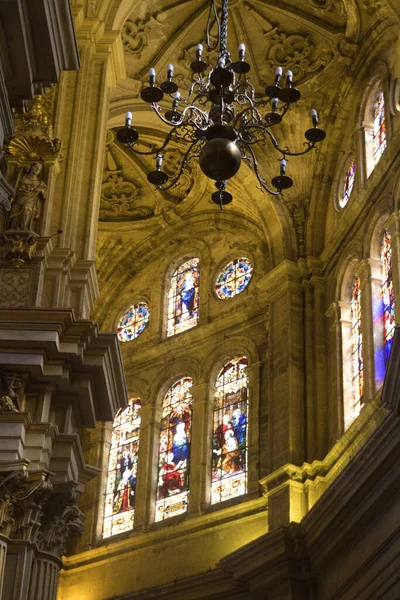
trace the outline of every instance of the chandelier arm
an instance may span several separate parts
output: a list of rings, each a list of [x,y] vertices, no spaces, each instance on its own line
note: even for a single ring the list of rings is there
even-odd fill
[[[129,143],[127,144],[128,148],[132,151],[137,154],[144,155],[151,155],[156,154],[160,152],[165,149],[168,144],[171,140],[172,136],[175,132],[175,129],[171,129],[164,140],[163,144],[158,148],[154,148],[150,151],[141,151],[133,147],[139,142]]]
[[[253,165],[253,169],[259,182],[263,189],[264,189],[270,194],[276,196],[281,195],[281,192],[277,191],[277,192],[269,189],[266,185],[259,172],[258,164],[254,151],[251,146],[250,146],[245,142],[243,142],[244,146],[250,151],[251,156]]]
[[[273,146],[284,155],[285,153],[284,151],[280,149],[277,141],[273,134],[269,131],[270,130],[262,125],[254,124],[250,124],[244,128],[244,131],[248,130],[248,131],[252,128],[256,129],[261,131],[264,135],[267,134],[272,142]],[[239,137],[241,141],[247,145],[258,143],[261,140],[257,139],[253,142],[250,142],[246,140],[243,140],[242,134],[241,134],[239,130]]]
[[[182,160],[181,166],[178,174],[166,187],[158,186],[156,187],[162,191],[166,191],[175,185],[178,181],[183,173],[189,161],[196,156],[196,153],[193,154],[193,156],[189,156],[190,153],[195,145],[199,143],[199,140],[195,140],[195,141],[191,143]]]
[[[192,118],[192,116],[188,116],[186,120],[186,114],[190,111],[195,113],[202,118],[203,121],[205,121],[205,127],[207,122],[206,117],[207,119],[207,114],[203,111],[202,111],[197,107],[193,105],[188,106],[184,108],[181,115],[181,119],[179,121],[172,123],[163,117],[161,113],[161,107],[157,104],[153,102],[152,108],[155,112],[162,122],[171,127],[176,128],[190,121],[194,124],[195,122]],[[196,127],[201,128],[197,126],[197,124]]]
[[[291,152],[287,147],[284,151],[277,146],[276,145],[276,149],[284,155],[289,156],[299,156],[303,155],[307,153],[313,149],[316,148],[316,143],[307,141],[303,143],[303,146],[307,146],[307,149],[301,152]]]

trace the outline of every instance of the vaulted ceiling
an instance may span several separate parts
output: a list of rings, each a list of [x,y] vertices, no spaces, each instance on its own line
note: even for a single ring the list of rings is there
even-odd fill
[[[261,92],[271,83],[277,65],[294,72],[294,85],[300,89],[302,96],[281,124],[273,127],[276,138],[293,151],[302,151],[305,131],[310,127],[310,108],[316,108],[320,116],[320,126],[327,131],[327,137],[320,147],[303,156],[288,159],[287,171],[295,184],[280,197],[271,197],[259,190],[256,178],[247,165],[242,165],[237,175],[227,183],[234,200],[224,211],[253,223],[263,231],[267,245],[273,240],[282,247],[275,251],[276,261],[284,257],[295,259],[299,256],[299,235],[303,237],[303,249],[317,256],[325,244],[325,223],[331,200],[333,177],[339,158],[353,146],[362,87],[375,63],[377,52],[390,61],[390,48],[397,38],[398,20],[392,0],[288,0],[281,2],[262,0],[231,0],[228,30],[228,49],[235,60],[239,42],[245,42],[253,85]],[[190,216],[220,210],[210,202],[213,185],[194,163],[178,186],[165,193],[156,192],[146,179],[148,171],[154,169],[154,159],[135,156],[115,139],[117,128],[123,125],[126,111],[132,111],[134,125],[147,146],[158,142],[168,130],[140,97],[140,90],[147,84],[149,67],[155,67],[159,81],[165,80],[167,64],[172,63],[175,69],[174,78],[184,92],[190,85],[190,62],[194,59],[196,46],[200,41],[205,45],[205,30],[209,8],[209,0],[91,0],[86,10],[101,15],[112,29],[120,28],[127,76],[111,91],[110,114],[100,216],[99,252],[117,230],[122,236],[124,246],[135,247]],[[279,171],[279,157],[267,145],[260,148],[257,156],[263,176],[268,183]],[[165,157],[166,170],[173,173],[185,148],[178,144]],[[217,54],[212,50],[206,55],[212,62]],[[162,108],[167,111],[171,103],[162,101]],[[211,30],[212,41],[216,34],[215,25]]]

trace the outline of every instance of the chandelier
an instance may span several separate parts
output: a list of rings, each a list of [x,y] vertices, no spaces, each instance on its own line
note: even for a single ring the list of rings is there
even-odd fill
[[[147,175],[147,180],[161,190],[167,190],[176,185],[189,162],[197,159],[204,174],[215,182],[217,191],[212,194],[212,201],[221,207],[232,201],[232,196],[226,189],[227,181],[237,173],[243,160],[251,167],[257,177],[260,189],[276,196],[293,185],[293,180],[286,174],[287,156],[299,156],[307,153],[326,137],[326,133],[318,127],[318,113],[313,107],[310,114],[312,125],[306,132],[302,151],[292,152],[286,145],[280,146],[273,132],[291,108],[301,97],[300,91],[293,86],[293,73],[288,69],[285,74],[285,85],[281,85],[282,67],[277,66],[273,84],[266,87],[264,93],[257,91],[248,76],[251,66],[245,59],[245,45],[241,43],[238,49],[238,60],[233,63],[227,48],[228,14],[228,0],[222,0],[222,6],[219,14],[214,0],[210,0],[209,12],[205,36],[208,51],[218,50],[218,58],[215,67],[204,60],[202,43],[197,45],[196,58],[191,64],[192,80],[189,90],[185,96],[181,95],[175,82],[173,64],[167,66],[167,79],[158,86],[154,67],[149,69],[149,85],[141,90],[141,99],[150,105],[161,120],[171,128],[161,145],[145,151],[139,148],[139,135],[132,125],[132,112],[126,114],[125,126],[118,130],[117,139],[135,153],[156,156],[156,168]],[[257,144],[264,147],[269,143],[280,161],[280,173],[270,181],[275,190],[270,189],[261,175],[254,148]],[[163,169],[163,152],[172,141],[184,141],[188,146],[177,173],[171,180]],[[172,107],[164,113],[159,103],[167,96],[172,99]],[[217,39],[211,44],[211,23],[217,26]]]

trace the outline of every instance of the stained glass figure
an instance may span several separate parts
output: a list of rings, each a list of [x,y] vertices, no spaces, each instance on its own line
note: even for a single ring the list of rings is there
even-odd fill
[[[374,166],[378,163],[387,145],[386,138],[386,126],[385,103],[383,92],[380,92],[374,105],[373,124],[373,160]]]
[[[382,292],[383,314],[384,354],[385,352],[385,364],[387,364],[391,349],[395,325],[395,310],[394,291],[392,279],[392,261],[391,238],[390,234],[385,230],[383,237],[381,248],[382,276]]]
[[[149,305],[144,302],[140,302],[131,306],[123,315],[119,321],[117,331],[118,339],[123,342],[134,340],[140,335],[147,325],[149,321],[150,313]]]
[[[217,378],[213,422],[212,463],[211,504],[216,503],[245,494],[247,490],[247,450],[248,398],[248,376],[247,372],[248,362],[247,357],[237,357],[226,363]]]
[[[364,389],[363,368],[363,353],[362,330],[361,298],[360,279],[356,276],[353,283],[351,305],[351,329],[352,351],[353,392],[353,403],[355,415],[359,413],[362,405]]]
[[[141,404],[139,398],[132,398],[126,409],[118,413],[114,421],[110,452],[106,489],[103,531],[103,539],[123,532],[132,529],[134,520],[136,485],[140,429],[141,419],[139,415]]]
[[[199,283],[200,279],[199,258],[193,258],[179,266],[172,276],[171,281],[168,300],[168,316],[167,335],[171,336],[191,328],[197,324],[199,316]]]
[[[356,169],[356,162],[353,158],[349,165],[347,170],[341,198],[339,202],[340,207],[343,208],[347,205],[354,186]]]
[[[253,271],[253,267],[249,259],[242,257],[231,261],[226,265],[218,275],[215,288],[217,296],[221,299],[227,299],[241,293],[248,285],[252,276]]]
[[[193,399],[191,393],[193,382],[191,378],[182,378],[171,387],[165,397],[163,403],[158,464],[158,477],[155,520],[158,521],[184,513],[188,509],[191,434],[192,408]]]

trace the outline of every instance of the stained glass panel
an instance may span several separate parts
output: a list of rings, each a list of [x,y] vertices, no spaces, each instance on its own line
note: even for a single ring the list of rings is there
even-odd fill
[[[123,315],[119,321],[117,331],[118,339],[123,342],[130,341],[138,337],[147,325],[149,320],[150,312],[148,304],[144,302],[140,302],[131,306]]]
[[[248,398],[248,377],[247,373],[248,361],[246,357],[236,357],[225,365],[217,378],[213,422],[211,504],[216,503],[245,494],[247,490],[247,446]]]
[[[383,92],[380,92],[374,106],[373,125],[373,160],[375,166],[380,159],[386,147],[386,125],[385,104]]]
[[[392,261],[391,238],[389,233],[385,230],[381,247],[382,277],[382,291],[383,313],[384,348],[385,356],[385,364],[387,364],[391,349],[395,325],[395,312],[394,291],[392,279]]]
[[[253,272],[253,267],[248,258],[238,258],[229,262],[218,275],[215,288],[217,296],[221,299],[231,298],[240,293],[248,286]]]
[[[103,534],[104,538],[132,529],[134,520],[137,469],[140,427],[141,420],[139,415],[140,403],[139,398],[132,398],[126,409],[118,414],[114,421],[109,460],[105,499]]]
[[[158,478],[155,521],[159,521],[186,512],[188,506],[190,453],[192,409],[193,398],[191,394],[192,378],[183,378],[173,385],[166,394],[163,402],[158,465]]]
[[[342,195],[339,204],[341,208],[344,208],[347,204],[354,186],[356,169],[356,163],[354,158],[349,165],[346,174]]]
[[[363,387],[364,383],[363,378],[363,356],[362,333],[361,297],[360,279],[355,276],[352,290],[351,309],[351,327],[352,349],[353,393],[353,400],[355,413],[358,414],[360,410],[364,392]]]
[[[170,336],[194,327],[197,324],[199,315],[199,283],[200,279],[199,258],[194,258],[182,264],[177,270],[176,270],[171,279],[168,302],[168,318],[167,335]]]

